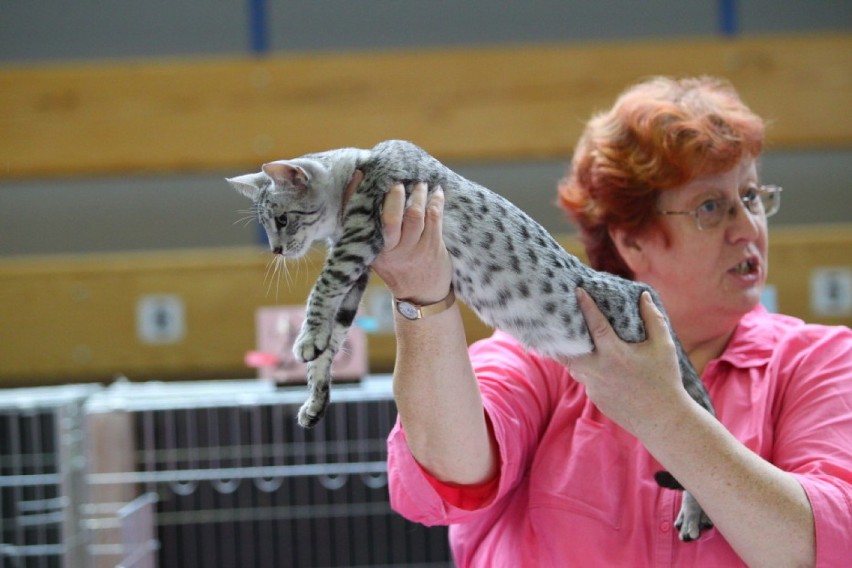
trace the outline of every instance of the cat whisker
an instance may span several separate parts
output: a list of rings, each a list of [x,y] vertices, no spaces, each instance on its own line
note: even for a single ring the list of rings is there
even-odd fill
[[[307,254],[301,258],[304,260],[304,265],[309,272],[317,270],[317,258],[320,258],[320,255]]]
[[[307,255],[299,258],[295,265],[295,275],[291,274],[291,286],[295,283],[302,281],[315,279],[320,271],[318,270],[313,270],[307,257]]]
[[[275,290],[275,294],[276,304],[278,300],[282,273],[287,273],[287,265],[286,260],[282,257],[276,256],[276,267],[277,277]]]
[[[235,211],[242,216],[237,220],[233,223],[236,224],[241,222],[245,222],[244,226],[248,224],[251,220],[257,220],[259,212],[259,209],[255,206],[250,207],[252,208],[246,209],[242,209]]]
[[[242,222],[243,226],[247,226],[251,222],[257,220],[258,216],[259,210],[256,206],[254,206],[248,209],[243,209],[237,210],[237,213],[243,215],[233,223],[235,225]]]
[[[272,257],[266,266],[266,270],[264,278],[263,283],[267,285],[266,295],[268,296],[270,292],[275,273],[277,269],[277,256],[272,256]]]
[[[314,273],[318,274],[322,265],[322,262],[318,267],[316,258],[312,256],[305,256],[302,265],[304,269],[309,275]]]
[[[268,264],[264,281],[267,285],[267,289],[266,294],[269,295],[274,285],[275,291],[275,300],[278,301],[282,275],[283,274],[288,287],[292,287],[293,283],[288,268],[287,258],[275,254]]]
[[[289,269],[291,265],[286,257],[279,255],[273,255],[267,263],[263,283],[266,287],[266,295],[269,296],[274,286],[276,302],[278,300],[280,287],[281,287],[282,275],[285,283],[288,288],[292,288],[294,284],[294,280],[293,275]],[[298,268],[298,261],[296,267]]]
[[[233,224],[234,225],[241,223],[243,227],[247,226],[257,218],[253,215],[249,215],[242,217],[234,221]]]
[[[284,279],[285,277],[285,283],[289,289],[292,289],[294,282],[293,274],[291,273],[290,268],[293,265],[285,260],[283,267]],[[298,269],[299,263],[297,260],[296,265],[297,270],[296,272],[298,276]]]

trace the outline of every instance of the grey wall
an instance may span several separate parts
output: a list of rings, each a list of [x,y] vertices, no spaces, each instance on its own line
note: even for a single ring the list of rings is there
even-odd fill
[[[720,30],[721,0],[281,0],[183,0],[74,0],[63,2],[52,0],[0,0],[0,62],[25,62],[53,60],[237,53],[250,49],[250,7],[254,2],[266,5],[269,48],[273,51],[299,51],[485,44],[523,42],[608,40],[717,34]],[[852,4],[847,0],[734,0],[736,28],[741,34],[825,30],[848,31],[852,25]]]
[[[630,0],[489,2],[485,0],[294,0],[277,2],[269,0],[266,5],[266,47],[271,53],[562,41],[566,42],[722,34],[719,2],[704,0]],[[232,224],[247,203],[228,188],[221,178],[241,172],[213,172],[205,175],[167,175],[143,177],[9,181],[0,182],[0,255],[108,251],[239,245],[257,242],[256,228]],[[136,1],[79,0],[62,4],[51,0],[0,0],[0,66],[114,58],[246,54],[258,37],[251,25],[252,0]],[[782,211],[772,222],[779,224],[851,222],[852,150],[781,152],[768,150],[762,162],[763,180],[785,186]],[[569,156],[563,161],[475,164],[451,164],[463,174],[515,200],[552,231],[570,229],[553,204],[555,183],[563,174]],[[739,34],[852,30],[852,3],[847,0],[753,0],[735,2],[734,26]]]

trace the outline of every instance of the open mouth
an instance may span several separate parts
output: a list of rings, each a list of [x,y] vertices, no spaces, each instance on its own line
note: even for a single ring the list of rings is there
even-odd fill
[[[757,273],[759,266],[756,258],[750,258],[742,261],[732,268],[730,271],[731,272],[738,275],[753,275]]]

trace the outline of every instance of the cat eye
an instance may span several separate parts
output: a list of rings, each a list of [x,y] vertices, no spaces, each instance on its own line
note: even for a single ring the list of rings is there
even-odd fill
[[[719,226],[726,216],[735,214],[737,206],[734,201],[726,197],[705,200],[693,210],[681,211],[658,211],[662,215],[690,215],[695,217],[698,230],[708,230]],[[781,187],[774,185],[750,185],[739,198],[746,210],[755,217],[769,218],[780,210],[780,197]]]
[[[279,230],[286,226],[288,223],[288,218],[286,214],[282,214],[275,218],[276,226],[277,229]]]

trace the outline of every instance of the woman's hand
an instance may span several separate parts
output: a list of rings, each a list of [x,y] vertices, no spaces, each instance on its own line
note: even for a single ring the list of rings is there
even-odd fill
[[[672,427],[670,421],[675,419],[688,395],[682,386],[675,347],[663,315],[656,307],[648,293],[643,293],[640,300],[640,313],[646,329],[646,341],[639,343],[628,343],[619,338],[590,296],[583,289],[577,289],[577,298],[595,345],[595,352],[565,361],[573,377],[584,385],[588,396],[604,414],[641,439],[663,428]]]
[[[384,250],[373,263],[373,268],[384,281],[395,297],[408,299],[424,304],[439,301],[448,294],[452,276],[452,263],[442,237],[442,217],[444,201],[443,190],[439,187],[428,197],[426,184],[421,182],[414,185],[407,208],[404,188],[401,183],[392,186],[385,197],[382,218],[385,241]]]

